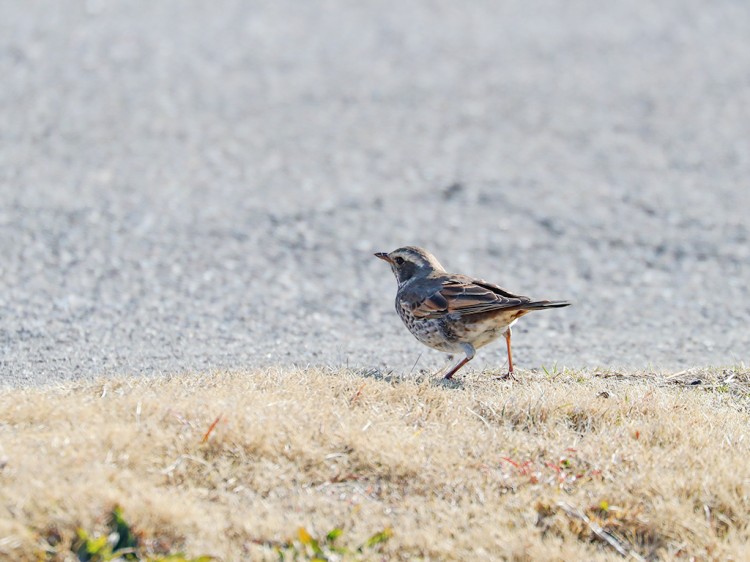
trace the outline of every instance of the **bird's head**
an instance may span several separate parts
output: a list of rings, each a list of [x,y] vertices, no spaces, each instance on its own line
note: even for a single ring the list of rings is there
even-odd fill
[[[378,252],[373,255],[389,263],[393,272],[396,277],[399,286],[413,279],[426,277],[434,272],[445,272],[444,268],[432,254],[422,248],[410,246],[400,248],[389,253]]]

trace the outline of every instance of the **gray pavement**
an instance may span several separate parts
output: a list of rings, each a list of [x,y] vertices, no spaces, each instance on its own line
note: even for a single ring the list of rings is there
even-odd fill
[[[519,323],[514,343],[517,366],[604,366],[665,369],[750,362],[750,4],[743,1],[548,1],[216,2],[0,1],[0,381],[20,385],[121,373],[152,374],[269,365],[322,365],[385,369],[404,373],[443,366],[444,355],[425,349],[405,331],[392,308],[396,285],[388,268],[371,253],[414,243],[431,249],[448,268],[493,281],[532,297],[574,300],[572,308],[530,315]],[[474,369],[503,364],[501,342],[479,352]]]

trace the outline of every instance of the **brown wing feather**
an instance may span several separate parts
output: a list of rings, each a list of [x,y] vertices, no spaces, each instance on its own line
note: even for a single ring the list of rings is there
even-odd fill
[[[504,309],[521,308],[524,304],[529,302],[530,298],[512,294],[497,286],[480,280],[475,280],[456,276],[443,279],[436,291],[419,302],[413,304],[412,312],[416,318],[436,318],[447,314],[456,313],[463,315],[476,314]]]

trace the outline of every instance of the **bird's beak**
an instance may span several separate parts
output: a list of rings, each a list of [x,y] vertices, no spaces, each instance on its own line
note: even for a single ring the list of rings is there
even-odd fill
[[[393,263],[392,259],[391,259],[387,253],[381,252],[380,252],[373,254],[377,257],[381,259],[390,263]]]

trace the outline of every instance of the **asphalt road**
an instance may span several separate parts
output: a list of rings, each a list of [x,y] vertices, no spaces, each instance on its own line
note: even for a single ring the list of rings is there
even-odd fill
[[[411,372],[443,366],[443,355],[424,348],[406,332],[392,308],[396,285],[388,268],[371,254],[410,243],[429,247],[449,269],[485,278],[532,297],[573,300],[576,306],[527,316],[514,332],[515,361],[520,368],[558,365],[669,369],[750,362],[750,8],[746,1],[496,1],[262,2],[102,1],[0,1],[0,362],[2,384],[21,385],[120,373],[152,374],[269,365],[327,365]],[[473,368],[500,366],[504,360],[502,341],[479,352]]]

